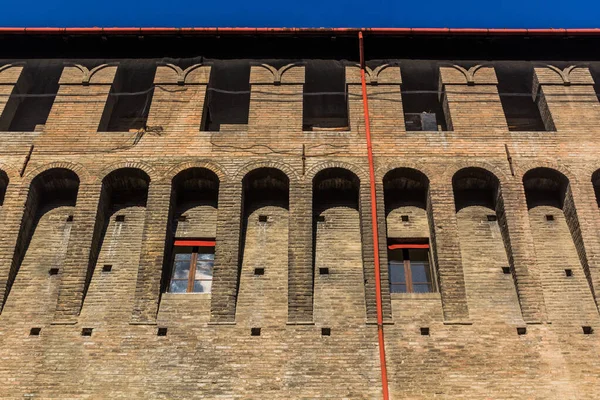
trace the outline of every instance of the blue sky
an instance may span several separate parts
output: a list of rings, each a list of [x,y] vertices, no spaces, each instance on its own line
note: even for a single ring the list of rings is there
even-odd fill
[[[94,1],[68,0],[3,0],[1,5],[0,26],[7,27],[189,27],[440,27],[499,28],[587,28],[600,27],[600,0],[502,0],[498,1],[480,0],[434,0],[426,1],[372,0],[231,0],[192,1],[188,0],[167,1],[151,0],[98,0]]]

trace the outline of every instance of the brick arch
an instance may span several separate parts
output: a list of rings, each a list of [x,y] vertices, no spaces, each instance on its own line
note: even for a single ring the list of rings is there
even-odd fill
[[[368,175],[366,171],[359,167],[353,164],[345,162],[339,161],[326,161],[318,164],[309,169],[306,174],[305,179],[310,179],[311,182],[318,173],[326,169],[333,168],[339,168],[348,170],[356,175],[361,183],[365,183],[368,182]]]
[[[65,161],[61,161],[43,165],[36,168],[27,173],[24,178],[23,183],[29,185],[33,180],[37,176],[46,171],[53,169],[66,169],[71,171],[75,173],[80,181],[80,184],[91,183],[92,179],[90,174],[87,170],[83,165],[69,162]]]
[[[521,164],[515,168],[515,177],[519,182],[523,182],[523,177],[530,171],[537,168],[546,168],[554,170],[560,173],[565,176],[570,184],[578,184],[579,180],[576,174],[568,168],[555,162],[546,160],[547,161],[536,161],[526,162]]]
[[[508,183],[511,179],[504,170],[493,164],[486,161],[474,160],[464,160],[453,163],[447,168],[441,176],[442,179],[447,182],[451,182],[456,173],[464,169],[469,168],[478,168],[484,170],[489,173],[493,175],[498,179],[500,186]]]
[[[241,182],[246,175],[250,172],[256,169],[263,168],[272,168],[280,170],[287,176],[290,181],[290,185],[293,182],[298,182],[299,178],[295,170],[289,165],[283,162],[275,161],[264,160],[262,161],[256,161],[246,164],[239,169],[233,176],[233,182]]]
[[[99,176],[100,178],[99,182],[102,182],[106,176],[115,171],[124,168],[128,168],[139,169],[143,171],[147,174],[151,181],[149,182],[164,183],[164,176],[160,176],[156,170],[151,166],[143,162],[137,161],[127,161],[125,162],[120,162],[112,164],[105,168],[100,171]]]
[[[425,161],[417,160],[413,162],[401,162],[393,161],[385,163],[376,169],[375,173],[376,179],[378,184],[382,184],[385,176],[390,172],[396,169],[405,168],[413,169],[421,173],[426,176],[429,182],[431,182],[430,176],[434,176],[434,170],[435,166],[425,164]]]
[[[5,164],[0,162],[0,171],[4,172],[7,176],[9,182],[17,181],[21,178],[17,169],[17,168],[9,164]]]
[[[185,162],[178,164],[170,169],[161,177],[161,181],[172,181],[179,173],[188,169],[195,168],[202,168],[207,169],[211,171],[216,174],[220,182],[226,182],[229,177],[227,173],[223,167],[219,164],[210,160],[200,160],[194,161]]]

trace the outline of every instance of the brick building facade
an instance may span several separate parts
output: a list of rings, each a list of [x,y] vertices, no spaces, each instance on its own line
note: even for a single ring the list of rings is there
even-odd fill
[[[151,38],[23,36],[0,36],[0,43],[9,43],[0,71],[0,398],[82,399],[117,398],[290,398],[381,399],[381,374],[377,336],[373,240],[367,152],[360,70],[355,61],[334,62],[333,75],[343,77],[340,94],[307,81],[324,65],[303,56],[312,42],[298,50],[302,61],[281,52],[243,63],[248,79],[214,73],[228,62],[156,61],[156,56],[177,56],[167,45],[192,38],[161,37],[155,49]],[[410,38],[382,38],[369,60],[366,76],[375,167],[386,357],[391,398],[590,399],[600,398],[600,297],[600,141],[600,105],[596,92],[600,68],[590,57],[598,41],[546,37],[537,62],[501,61],[518,58],[517,49],[501,51],[494,40],[512,40],[534,48],[525,38],[454,38],[473,48],[456,48],[457,59],[474,60],[480,47],[493,47],[485,62],[453,61],[446,46],[453,38],[418,37],[433,50],[411,45],[408,53],[399,50]],[[242,121],[219,120],[230,99],[246,113]],[[314,59],[336,46],[331,35],[320,35]],[[333,96],[343,101],[343,115],[322,114]],[[189,262],[198,275],[178,277],[174,261]],[[402,277],[392,277],[388,265],[405,266]],[[432,129],[425,129],[423,112],[436,118]],[[418,81],[429,74],[434,79],[432,91]],[[299,38],[277,38],[292,50]],[[227,36],[221,55],[238,39]],[[356,59],[357,54],[335,54],[334,59]],[[121,55],[128,50],[136,53],[136,63]],[[237,78],[242,82],[240,91],[227,86]],[[339,37],[343,48],[356,39]],[[142,49],[130,49],[128,41],[139,42]],[[514,89],[522,75],[525,90]],[[306,94],[312,84],[316,101]]]

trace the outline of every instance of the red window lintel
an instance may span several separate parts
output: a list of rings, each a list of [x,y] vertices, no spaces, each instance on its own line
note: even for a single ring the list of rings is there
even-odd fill
[[[393,244],[388,246],[389,251],[390,250],[401,249],[429,249],[429,244],[410,244],[407,243],[403,244]]]
[[[216,242],[217,241],[211,240],[175,240],[174,246],[187,246],[192,247],[196,246],[201,247],[214,247]]]

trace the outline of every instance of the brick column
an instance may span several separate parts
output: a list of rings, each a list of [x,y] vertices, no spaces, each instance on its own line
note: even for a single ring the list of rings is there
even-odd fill
[[[565,214],[580,260],[597,307],[598,308],[600,304],[600,240],[598,236],[600,229],[600,214],[596,200],[593,185],[589,182],[576,184],[570,183],[570,189],[567,194],[564,208]]]
[[[211,301],[211,323],[235,323],[235,316],[239,278],[240,245],[242,205],[242,182],[222,182],[219,188],[219,207],[217,221],[217,229],[215,255],[215,265],[213,273],[213,281]]]
[[[469,314],[464,277],[453,193],[451,184],[443,185],[431,182],[428,199],[428,212],[430,220],[433,250],[439,283],[445,323],[469,323]]]
[[[13,184],[9,184],[7,189],[2,207],[0,213],[0,255],[0,313],[5,304],[12,285],[14,281],[21,259],[23,255],[25,240],[19,240],[22,236],[22,225],[26,218],[34,218],[26,212],[26,207],[29,191],[28,187],[21,188]]]
[[[498,81],[493,67],[473,67],[468,70],[457,66],[455,67],[440,67],[440,92],[444,94],[444,108],[447,112],[446,121],[449,130],[466,131],[476,131],[481,134],[481,127],[485,125],[485,132],[493,133],[509,131],[497,87]],[[479,123],[472,123],[475,117]]]
[[[369,104],[369,115],[372,133],[396,133],[405,131],[404,113],[402,104],[401,87],[402,81],[399,67],[393,66],[388,66],[384,64],[374,69],[367,68],[365,78],[367,86],[367,93]],[[364,131],[364,113],[362,95],[360,66],[347,66],[346,71],[346,81],[350,95],[348,99],[350,127],[353,132]]]
[[[14,92],[24,92],[24,88],[16,87],[24,67],[20,65],[9,65],[11,64],[0,67],[0,131],[7,131],[13,118],[18,106],[22,99],[11,99],[9,96]]]
[[[285,66],[279,69],[269,66],[252,66],[250,76],[251,92],[248,127],[249,131],[260,131],[261,133],[283,129],[297,132],[302,130],[303,108],[303,87],[305,79],[305,70],[303,66]]]
[[[153,85],[160,86],[154,90],[151,107],[149,111],[147,125],[151,127],[160,127],[176,136],[178,132],[188,132],[192,130],[200,130],[204,107],[207,86],[210,76],[211,67],[195,65],[183,70],[173,65],[162,65],[157,67]]]
[[[161,288],[161,279],[163,274],[164,258],[167,234],[171,212],[171,197],[172,189],[170,184],[156,183],[150,181],[148,197],[145,214],[145,221],[142,239],[140,262],[138,269],[133,311],[131,322],[135,324],[156,324]]]
[[[95,132],[99,129],[100,124],[116,72],[118,66],[105,64],[89,70],[82,66],[65,66],[59,82],[60,87],[44,128],[45,134],[51,134],[60,135],[61,140],[66,133]],[[89,136],[79,135],[72,135],[70,139],[70,146],[89,146]]]
[[[310,180],[291,182],[289,208],[289,255],[288,290],[288,323],[313,323],[313,297],[314,293],[313,278],[313,231],[312,184]]]
[[[557,131],[568,130],[570,134],[575,135],[579,133],[589,133],[590,129],[596,129],[600,124],[600,106],[594,90],[594,81],[588,68],[575,68],[569,67],[564,70],[553,67],[536,67],[534,70],[533,95],[537,102],[548,129],[556,128]]]
[[[82,184],[79,188],[76,205],[73,215],[73,222],[63,266],[63,272],[53,324],[74,324],[79,316],[96,261],[103,222],[102,216],[98,214],[101,194],[101,184]]]
[[[533,236],[530,225],[527,204],[523,187],[520,182],[516,181],[509,184],[504,184],[498,197],[497,210],[499,222],[519,301],[523,320],[527,323],[540,323],[546,321],[546,311],[542,286],[537,265]]]
[[[387,226],[383,182],[379,179],[376,183],[377,207],[378,232],[379,236],[379,253],[381,280],[382,306],[384,320],[392,320],[392,313],[390,289],[389,281],[388,258],[387,231]]]

